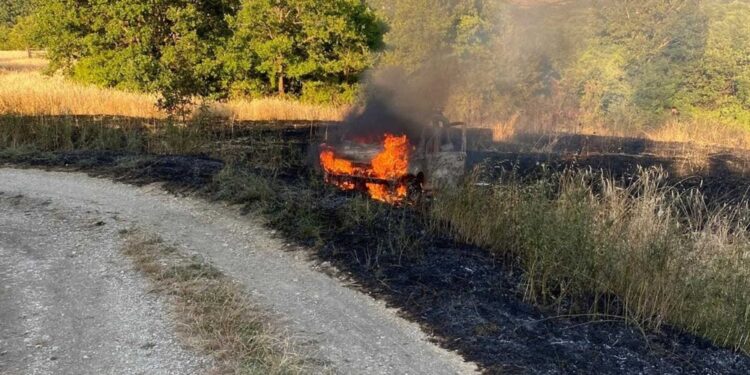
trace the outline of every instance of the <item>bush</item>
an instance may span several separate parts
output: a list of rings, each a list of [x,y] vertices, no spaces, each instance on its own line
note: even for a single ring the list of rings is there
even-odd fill
[[[331,84],[317,81],[305,82],[303,85],[301,100],[315,104],[327,104],[332,103],[337,105],[353,103],[357,98],[359,91],[359,86],[355,84]]]

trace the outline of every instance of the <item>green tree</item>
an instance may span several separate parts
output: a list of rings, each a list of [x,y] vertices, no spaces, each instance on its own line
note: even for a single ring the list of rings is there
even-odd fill
[[[36,49],[43,48],[44,44],[44,35],[41,34],[37,18],[33,15],[26,15],[17,19],[13,27],[8,31],[6,43],[6,48],[11,49],[24,49],[28,51],[30,58],[31,56],[31,50]]]
[[[499,34],[500,16],[504,7],[501,2],[482,0],[401,0],[397,1],[371,0],[370,2],[382,13],[389,25],[389,31],[385,38],[387,52],[383,62],[388,65],[394,65],[403,68],[408,72],[413,72],[437,59],[448,57],[461,57],[467,60],[476,58],[480,55],[488,53],[488,44],[491,38]]]
[[[718,117],[731,121],[737,121],[750,126],[750,4],[738,1],[720,2],[704,6],[709,21],[705,39],[705,48],[700,60],[690,66],[686,73],[677,101],[682,107],[695,111],[714,112]]]
[[[33,7],[32,0],[3,0],[0,4],[0,49],[13,49],[26,48],[27,44],[26,37],[20,30],[13,30],[20,20],[25,20],[22,27],[25,34],[29,21],[23,19],[30,14]]]
[[[52,69],[62,69],[75,79],[104,86],[133,90],[160,92],[163,97],[162,103],[166,108],[175,109],[187,103],[192,96],[219,96],[221,89],[221,67],[216,61],[216,52],[222,42],[232,34],[225,16],[236,12],[238,0],[112,0],[46,0],[36,13],[52,65]]]
[[[682,90],[685,77],[690,66],[698,62],[703,54],[707,20],[699,0],[648,0],[638,1],[616,0],[601,5],[595,12],[596,23],[594,36],[571,69],[565,72],[565,83],[568,87],[570,95],[579,101],[583,121],[590,123],[618,122],[620,126],[638,127],[657,122],[670,107],[677,105],[677,95]]]
[[[619,126],[656,126],[665,118],[669,108],[676,107],[686,114],[702,115],[711,114],[714,119],[750,124],[750,104],[747,100],[750,65],[750,4],[738,1],[700,0],[648,0],[638,1],[616,0],[603,5],[596,10],[597,23],[595,36],[575,65],[565,76],[571,95],[577,97],[586,121],[615,123]]]
[[[161,104],[168,109],[183,109],[196,97],[220,99],[232,94],[268,94],[275,90],[281,94],[290,93],[325,101],[347,94],[351,97],[362,72],[372,65],[375,51],[382,43],[383,25],[371,10],[359,0],[322,1],[318,0],[116,0],[45,0],[35,14],[39,31],[44,37],[53,70],[61,69],[75,79],[104,86],[161,93]]]
[[[225,59],[234,90],[248,95],[257,94],[267,94],[274,90],[281,96],[291,93],[312,98],[321,95],[330,97],[347,92],[358,82],[362,73],[373,64],[373,52],[381,48],[384,26],[369,7],[359,0],[244,0],[237,16],[233,20],[234,34],[228,45]]]
[[[494,100],[493,93],[498,93],[497,84],[501,78],[497,64],[500,57],[496,48],[505,26],[504,18],[506,5],[502,1],[480,0],[400,0],[396,1],[370,0],[388,22],[390,31],[385,35],[386,50],[380,66],[402,69],[413,91],[422,92],[431,107],[444,107],[451,116],[468,118],[467,113]]]
[[[28,0],[3,0],[0,4],[0,24],[11,28],[15,23],[18,18],[29,14],[32,7],[32,1]]]

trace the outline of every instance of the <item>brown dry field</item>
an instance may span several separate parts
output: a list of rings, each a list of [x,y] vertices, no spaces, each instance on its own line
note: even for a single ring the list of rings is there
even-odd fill
[[[48,116],[65,115],[102,115],[157,119],[164,118],[168,115],[156,107],[157,95],[131,92],[93,86],[70,81],[57,74],[49,76],[43,73],[47,63],[42,52],[35,52],[33,58],[28,58],[26,51],[0,51],[0,115],[9,114],[33,116],[40,115]],[[307,104],[296,101],[274,98],[252,100],[235,100],[207,103],[214,114],[227,119],[236,121],[287,120],[314,121],[340,121],[350,109],[346,106],[331,106]]]
[[[158,97],[154,94],[138,93],[83,84],[66,79],[59,74],[50,75],[43,73],[47,63],[44,52],[33,52],[33,57],[29,58],[26,51],[0,51],[0,115],[7,114],[30,116],[55,116],[64,115],[87,116],[118,116],[149,119],[163,119],[168,115],[156,106]],[[615,137],[638,138],[661,142],[676,142],[696,145],[746,149],[750,149],[750,129],[734,127],[684,119],[673,120],[656,129],[631,133],[618,131],[600,126],[580,126],[573,129],[566,129],[556,125],[531,130],[522,125],[519,116],[512,116],[508,119],[481,126],[492,128],[494,142],[507,141],[521,134],[530,133],[548,136],[576,134]],[[250,100],[232,100],[225,102],[206,102],[212,114],[231,121],[342,121],[350,110],[351,106],[332,106],[308,104],[293,100],[272,98]],[[538,123],[545,123],[543,118]]]

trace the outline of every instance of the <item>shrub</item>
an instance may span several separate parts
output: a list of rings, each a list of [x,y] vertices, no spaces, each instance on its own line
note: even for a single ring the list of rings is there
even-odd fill
[[[306,82],[303,85],[301,100],[305,102],[316,104],[327,104],[331,103],[338,104],[348,104],[352,103],[356,100],[359,90],[359,86],[352,84],[341,84],[333,85],[318,81]]]

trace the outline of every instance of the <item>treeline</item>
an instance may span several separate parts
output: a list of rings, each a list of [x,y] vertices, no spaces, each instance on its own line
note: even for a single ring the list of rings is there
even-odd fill
[[[230,97],[257,97],[279,94],[316,102],[351,101],[356,95],[362,73],[373,65],[374,52],[381,48],[384,25],[367,5],[358,0],[116,0],[40,0],[29,8],[28,17],[16,16],[16,20],[30,19],[34,24],[33,31],[25,34],[28,44],[44,46],[51,62],[50,70],[61,70],[74,79],[103,86],[162,93],[162,106],[170,109],[179,108],[196,97],[219,99]]]
[[[518,119],[523,127],[554,126],[581,127],[609,126],[639,130],[676,118],[750,127],[750,4],[743,0],[369,0],[76,0],[41,0],[28,7],[29,0],[6,0],[0,11],[0,24],[12,29],[16,43],[46,47],[54,69],[60,69],[76,79],[107,86],[163,93],[165,106],[175,106],[192,97],[201,96],[215,99],[283,95],[316,102],[349,102],[356,99],[366,71],[372,67],[397,67],[403,73],[393,84],[399,89],[411,85],[415,97],[443,105],[451,115],[479,124]]]
[[[0,49],[5,50],[27,49],[36,44],[36,37],[31,29],[32,19],[31,15],[35,5],[29,0],[3,0],[0,4]]]
[[[750,2],[738,0],[582,0],[575,1],[488,0],[370,0],[381,11],[391,28],[385,38],[388,48],[380,64],[400,65],[412,70],[436,65],[443,69],[447,60],[455,74],[434,74],[436,84],[452,78],[447,105],[456,115],[476,123],[488,123],[518,119],[523,127],[591,127],[606,126],[638,131],[676,119],[750,127]]]
[[[592,37],[562,76],[568,94],[577,98],[578,109],[583,115],[583,121],[615,121],[621,126],[641,126],[677,112],[711,126],[719,123],[750,127],[750,4],[746,1],[708,0],[643,0],[635,2],[617,2],[597,10]]]

